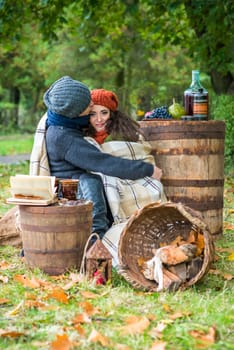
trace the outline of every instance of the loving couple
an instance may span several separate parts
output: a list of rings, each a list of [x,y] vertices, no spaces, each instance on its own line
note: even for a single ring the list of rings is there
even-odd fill
[[[30,175],[52,175],[58,178],[79,179],[79,196],[93,202],[93,231],[103,238],[113,223],[118,224],[126,221],[129,216],[137,209],[148,203],[164,199],[163,188],[161,182],[162,171],[155,165],[154,160],[150,153],[151,149],[149,144],[144,140],[137,122],[118,110],[118,98],[114,92],[103,89],[97,89],[90,91],[88,87],[82,83],[69,77],[65,76],[55,82],[44,94],[44,102],[48,110],[39,122],[36,133],[30,161]],[[108,208],[111,213],[111,221],[108,213]],[[110,142],[104,142],[110,139]]]

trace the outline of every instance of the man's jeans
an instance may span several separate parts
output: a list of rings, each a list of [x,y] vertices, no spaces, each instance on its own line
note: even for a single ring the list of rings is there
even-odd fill
[[[79,179],[79,183],[78,198],[84,198],[85,200],[89,200],[93,202],[93,224],[92,231],[97,233],[101,240],[109,227],[108,212],[107,204],[105,198],[103,184],[101,179],[99,175],[86,173],[81,175]]]

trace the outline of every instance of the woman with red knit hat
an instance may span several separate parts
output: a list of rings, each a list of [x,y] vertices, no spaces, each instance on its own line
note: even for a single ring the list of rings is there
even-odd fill
[[[90,123],[88,140],[105,153],[124,158],[144,161],[155,165],[154,157],[151,154],[151,147],[149,143],[145,142],[138,123],[124,113],[118,110],[118,97],[114,92],[103,89],[96,89],[91,91],[91,97],[93,104],[90,113]],[[112,255],[114,266],[118,264],[118,244],[120,235],[129,218],[135,211],[152,202],[166,201],[162,185],[160,181],[162,173],[161,169],[156,167],[158,175],[157,178],[147,177],[135,180],[125,180],[103,174],[99,174],[102,178],[107,198],[114,222],[112,226],[103,237],[103,242]]]
[[[91,98],[94,105],[91,111],[90,116],[90,122],[89,135],[93,137],[101,145],[108,137],[114,140],[119,140],[137,142],[139,139],[139,135],[141,134],[139,124],[127,115],[118,109],[118,99],[117,95],[113,92],[108,90],[102,89],[96,89],[91,91]]]

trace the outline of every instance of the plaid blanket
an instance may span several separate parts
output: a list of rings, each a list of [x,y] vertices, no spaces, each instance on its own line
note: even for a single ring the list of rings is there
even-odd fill
[[[163,191],[163,187],[160,181],[157,180],[150,177],[145,177],[141,179],[133,180],[127,180],[109,176],[99,173],[102,179],[109,204],[115,224],[125,222],[135,211],[152,202],[163,200],[165,200],[165,196]],[[112,155],[135,160],[142,160],[155,165],[154,158],[150,153],[151,151],[151,147],[149,143],[144,141],[138,142],[112,141],[99,145],[91,138],[85,138],[90,142],[104,152]]]
[[[40,120],[37,126],[37,128],[34,137],[34,142],[30,158],[30,175],[41,176],[50,176],[50,171],[48,158],[46,148],[45,136],[46,132],[46,128],[47,112]]]
[[[113,257],[112,262],[114,266],[118,265],[118,245],[120,236],[129,218],[135,211],[152,202],[161,201],[165,203],[166,199],[161,182],[150,177],[146,177],[142,179],[134,180],[123,180],[118,178],[105,175],[98,173],[102,178],[108,202],[114,219],[114,223],[110,229],[106,233],[102,241]],[[86,139],[104,152],[117,156],[129,159],[141,160],[155,164],[153,156],[150,154],[151,150],[151,147],[149,143],[144,141],[136,143],[134,142],[116,141],[112,141],[99,145],[91,137]]]

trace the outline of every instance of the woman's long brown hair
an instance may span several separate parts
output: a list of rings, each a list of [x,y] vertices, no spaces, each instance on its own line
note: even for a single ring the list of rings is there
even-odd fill
[[[114,111],[110,111],[110,119],[107,121],[106,128],[107,133],[110,135],[112,140],[119,140],[133,142],[137,142],[139,139],[139,135],[142,135],[139,124],[129,116],[126,114],[118,110]],[[96,131],[90,124],[88,131],[88,135],[94,137],[96,132]]]

